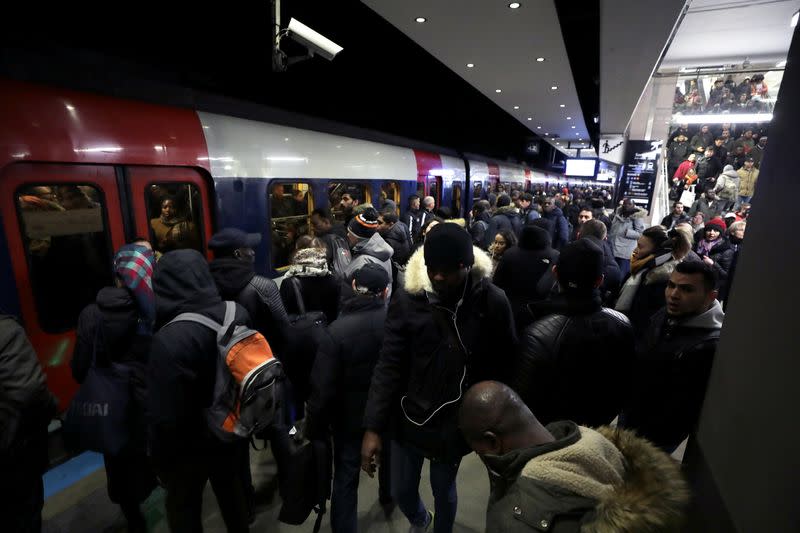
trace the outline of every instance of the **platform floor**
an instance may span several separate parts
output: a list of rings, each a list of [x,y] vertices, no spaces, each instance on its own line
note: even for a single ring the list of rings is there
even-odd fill
[[[126,523],[118,507],[109,500],[106,490],[105,470],[101,467],[48,497],[43,508],[43,533],[114,533],[126,531]],[[278,522],[277,518],[281,502],[277,492],[277,471],[274,459],[268,449],[260,452],[251,451],[251,467],[254,485],[256,489],[257,517],[250,531],[265,531],[281,533],[306,533],[311,531],[316,517],[313,513],[303,526],[291,526]],[[462,461],[457,480],[459,502],[454,533],[481,532],[485,530],[485,514],[489,491],[489,483],[485,467],[475,454],[468,454]],[[359,533],[398,533],[408,531],[409,524],[398,508],[387,520],[378,501],[378,481],[362,473],[359,488]],[[151,533],[168,533],[164,510],[164,492],[158,487],[143,506]],[[217,508],[214,494],[209,484],[206,488],[203,509],[204,529],[206,533],[224,533],[226,529]],[[426,460],[419,493],[427,506],[432,509],[433,499],[430,488],[428,464]],[[672,456],[678,461],[682,460],[686,443],[684,442]],[[328,513],[323,520],[322,532],[331,532]]]
[[[68,487],[48,497],[43,510],[44,533],[121,532],[127,531],[125,521],[118,507],[108,499],[104,469],[100,468]],[[290,526],[277,521],[280,504],[277,488],[276,465],[269,450],[261,452],[251,452],[251,466],[254,484],[256,488],[257,518],[250,531],[266,531],[284,533],[306,533],[312,530],[315,513],[301,526]],[[461,533],[484,531],[486,506],[489,492],[488,477],[484,466],[475,454],[469,454],[462,462],[458,477],[459,506],[454,531]],[[378,481],[362,474],[359,487],[359,531],[366,533],[396,533],[408,531],[408,522],[398,508],[387,520],[378,501]],[[164,510],[164,491],[159,488],[143,503],[150,530],[154,533],[168,533]],[[203,509],[204,528],[207,533],[226,532],[210,484],[206,487]],[[430,488],[427,461],[422,474],[420,489],[422,500],[432,508],[433,500]],[[322,531],[330,532],[329,514],[325,514]]]

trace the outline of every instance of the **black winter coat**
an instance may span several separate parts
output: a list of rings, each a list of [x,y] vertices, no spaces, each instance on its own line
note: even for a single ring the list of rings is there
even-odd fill
[[[554,299],[553,313],[535,322],[526,329],[520,340],[521,355],[516,368],[513,386],[523,400],[543,424],[561,420],[572,420],[579,424],[594,427],[610,423],[621,410],[628,381],[627,377],[634,354],[635,344],[633,330],[627,318],[619,312],[601,306],[599,296],[596,292],[590,297],[566,298],[562,295]]]
[[[692,430],[696,424],[702,405],[724,316],[720,305],[716,301],[710,310],[698,316],[678,321],[669,319],[664,308],[655,314],[643,339],[639,344],[630,382],[632,389],[631,395],[626,403],[624,425],[637,431],[639,435],[662,447],[671,448],[678,445]]]
[[[398,291],[389,308],[380,356],[372,377],[364,420],[364,428],[383,433],[394,420],[399,441],[418,450],[426,456],[455,462],[470,451],[457,428],[457,413],[462,395],[469,385],[485,380],[507,381],[513,371],[516,341],[510,305],[504,293],[489,281],[492,267],[491,260],[486,253],[474,247],[475,260],[462,302],[455,312],[443,306],[433,291],[424,262],[423,249],[416,252],[407,265],[405,287]]]
[[[469,228],[469,231],[472,237],[473,245],[483,248],[483,246],[486,241],[486,234],[490,224],[491,218],[488,212],[484,211],[472,222]]]
[[[47,427],[52,417],[56,415],[55,399],[47,388],[46,378],[36,354],[21,325],[12,316],[0,314],[0,462],[5,482],[11,483],[16,476],[27,481],[45,471],[48,463],[47,439]]]
[[[528,309],[528,304],[543,299],[537,288],[539,281],[557,262],[559,252],[550,247],[550,237],[544,229],[534,226],[527,226],[523,230],[518,246],[510,248],[503,256],[496,269],[493,281],[499,288],[503,289],[511,304],[517,331],[523,331],[534,319]]]
[[[519,237],[523,224],[516,207],[509,205],[498,209],[489,221],[489,226],[485,234],[483,244],[483,248],[487,249],[494,241],[496,235],[503,231],[510,231]]]
[[[551,244],[554,249],[559,250],[569,242],[569,227],[568,222],[561,209],[555,206],[551,212],[545,212],[541,217],[549,222],[551,230]]]
[[[637,337],[640,338],[645,332],[650,323],[652,316],[666,304],[665,291],[670,277],[677,263],[673,258],[658,266],[645,266],[646,271],[642,275],[642,280],[637,288],[629,310],[624,313],[630,320]],[[655,255],[663,255],[669,251],[661,250]]]
[[[207,429],[204,411],[212,403],[218,354],[215,332],[198,323],[181,322],[165,325],[182,312],[197,312],[219,323],[223,322],[225,307],[205,259],[197,250],[183,249],[165,254],[157,264],[153,279],[153,286],[156,298],[156,325],[159,329],[152,339],[147,372],[147,412],[149,427],[150,453],[156,466],[168,468],[175,461],[215,452],[220,449],[220,443]],[[235,322],[249,325],[249,317],[245,308],[237,304]]]
[[[392,262],[402,266],[407,262],[410,257],[410,245],[408,235],[399,224],[395,224],[392,228],[385,233],[381,235],[384,239],[391,247],[393,251]]]
[[[614,257],[613,251],[610,244],[607,239],[602,241],[592,236],[582,237],[588,239],[596,244],[603,250],[604,256],[603,270],[604,280],[600,287],[601,296],[604,303],[610,301],[615,297],[619,290],[622,281],[622,277],[620,268]]]
[[[311,374],[311,393],[307,401],[306,434],[309,438],[324,435],[328,425],[332,426],[334,433],[345,433],[357,436],[363,432],[362,421],[373,371],[383,342],[384,325],[387,313],[385,301],[371,296],[355,296],[344,304],[339,318],[330,325],[318,348]]]
[[[289,324],[288,315],[281,298],[278,286],[272,279],[255,274],[251,263],[232,258],[221,258],[210,262],[210,269],[222,300],[237,302],[246,309],[253,325],[266,339],[274,353],[279,357],[283,354],[289,332]]]
[[[729,273],[734,257],[734,249],[726,237],[720,237],[721,242],[713,247],[707,256],[714,261],[712,268],[717,272],[719,281],[719,286],[723,286],[728,281]],[[701,257],[699,245],[694,249]]]

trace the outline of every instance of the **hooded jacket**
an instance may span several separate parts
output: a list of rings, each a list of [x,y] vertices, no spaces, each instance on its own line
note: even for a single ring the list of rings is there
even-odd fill
[[[625,426],[636,430],[638,434],[659,446],[670,448],[677,446],[695,427],[702,405],[724,317],[724,313],[719,302],[715,301],[711,308],[697,316],[676,319],[669,317],[664,308],[654,315],[645,336],[639,345],[631,379],[632,390],[625,412]]]
[[[218,354],[215,332],[200,324],[189,322],[167,323],[181,313],[192,312],[202,314],[219,323],[223,321],[225,308],[205,259],[197,250],[183,249],[165,254],[158,263],[152,279],[156,300],[156,325],[158,329],[152,340],[147,371],[147,409],[151,456],[155,463],[168,468],[171,463],[187,456],[200,455],[218,444],[207,428],[203,410],[212,403]],[[248,312],[240,305],[236,305],[236,324],[249,324]]]
[[[755,166],[748,171],[744,166],[737,171],[740,178],[739,190],[738,193],[741,196],[753,196],[760,171]]]
[[[644,334],[653,314],[665,305],[665,291],[671,275],[679,261],[671,257],[662,264],[655,266],[655,260],[643,268],[641,272],[638,285],[627,287],[628,284],[633,283],[633,275],[629,275],[622,287],[616,308],[624,313],[629,318],[638,339]],[[629,306],[623,309],[619,306],[624,297],[623,293],[627,290],[634,291]],[[670,253],[667,249],[655,253],[656,258]]]
[[[718,178],[714,190],[720,199],[728,201],[736,201],[739,193],[740,179],[739,174],[734,170],[730,170],[723,172]]]
[[[534,226],[526,226],[523,230],[517,246],[506,251],[498,265],[494,275],[493,282],[500,288],[504,290],[511,304],[517,331],[522,332],[533,320],[533,316],[529,313],[527,304],[542,299],[547,296],[539,294],[537,287],[540,279],[556,264],[559,253],[550,246],[550,235],[542,228]]]
[[[623,216],[621,207],[616,210],[612,221],[612,225],[608,235],[608,240],[611,244],[614,255],[614,257],[629,260],[638,240],[645,228],[644,221],[647,211],[637,207],[635,211],[629,216]]]
[[[503,291],[490,282],[491,260],[485,252],[474,246],[475,262],[468,275],[461,302],[454,309],[446,307],[434,291],[425,266],[424,248],[415,252],[407,265],[405,286],[397,292],[389,307],[379,359],[372,376],[363,427],[382,434],[394,420],[397,440],[420,451],[427,457],[457,461],[469,451],[457,427],[457,412],[463,392],[472,384],[484,380],[506,381],[512,371],[515,348],[515,336],[510,305]]]
[[[714,261],[712,267],[717,273],[720,285],[725,284],[729,277],[729,273],[734,256],[734,250],[727,238],[723,237],[719,237],[719,241],[711,250],[708,257]],[[695,248],[696,252],[700,252],[698,240],[698,244]]]
[[[55,400],[47,387],[46,378],[36,354],[21,325],[12,316],[0,314],[0,466],[7,477],[11,480],[11,473],[16,468],[31,475],[28,467],[38,473],[43,473],[46,468],[48,460],[47,449],[47,427],[52,416],[56,414]]]
[[[722,214],[723,202],[718,199],[710,200],[706,197],[701,197],[694,202],[689,211],[689,217],[694,217],[697,212],[702,212],[704,215],[704,220],[708,221]]]
[[[352,248],[352,260],[342,273],[343,281],[349,287],[353,274],[362,267],[368,263],[379,263],[386,271],[391,281],[392,274],[391,260],[395,251],[391,247],[377,231],[368,239],[363,239],[357,243]],[[350,294],[351,290],[342,290],[342,296]],[[389,296],[391,296],[392,286],[390,281],[389,287]]]
[[[647,532],[652,533],[677,533],[682,531],[689,499],[689,491],[677,465],[670,457],[630,431],[601,427],[595,430],[564,421],[550,424],[546,427],[557,440],[553,442],[514,451],[502,456],[484,456],[492,487],[487,514],[487,533],[546,532],[565,533]]]
[[[222,300],[237,302],[247,310],[253,325],[265,338],[274,352],[279,356],[283,355],[288,333],[289,323],[287,312],[283,304],[277,284],[272,279],[255,274],[252,263],[233,258],[217,258],[210,263],[210,269]]]
[[[510,231],[517,236],[519,236],[523,223],[519,215],[519,210],[513,205],[508,205],[497,209],[489,222],[489,226],[484,236],[483,247],[487,249],[494,241],[496,235],[503,231]]]
[[[542,214],[542,218],[550,222],[550,231],[552,247],[557,250],[559,250],[569,242],[569,224],[561,208],[555,207],[549,212],[545,212]]]
[[[474,219],[470,225],[469,230],[473,240],[473,245],[484,248],[484,244],[486,241],[486,234],[488,230],[491,219],[490,215],[487,211],[483,211]]]
[[[566,419],[595,427],[612,422],[623,406],[626,379],[634,354],[634,332],[629,321],[624,315],[601,305],[598,291],[589,294],[576,296],[561,294],[553,298],[549,309],[551,313],[528,326],[520,338],[520,356],[515,371],[514,388],[543,424]]]

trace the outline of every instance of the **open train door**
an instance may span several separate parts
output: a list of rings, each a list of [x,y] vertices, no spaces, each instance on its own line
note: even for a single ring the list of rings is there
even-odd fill
[[[0,172],[0,214],[11,257],[19,305],[18,311],[48,379],[50,389],[58,392],[59,410],[65,410],[77,389],[69,367],[75,343],[75,329],[81,309],[94,301],[100,288],[112,285],[111,267],[114,251],[125,243],[120,194],[115,168],[109,165],[54,164],[44,163],[15,163],[7,166]],[[7,295],[3,299],[13,302],[13,295]]]
[[[181,248],[193,248],[211,258],[207,245],[212,233],[211,203],[212,199],[210,179],[205,178],[201,172],[193,168],[181,167],[129,166],[125,170],[133,216],[133,225],[137,236],[149,239],[156,251],[162,253]]]

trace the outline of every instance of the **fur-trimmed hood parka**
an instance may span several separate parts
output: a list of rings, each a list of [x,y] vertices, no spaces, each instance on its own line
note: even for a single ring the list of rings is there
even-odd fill
[[[510,305],[503,291],[490,282],[492,261],[484,251],[473,246],[474,263],[468,274],[462,297],[456,305],[443,303],[434,290],[427,272],[423,248],[416,251],[407,264],[404,287],[396,292],[389,307],[381,351],[373,375],[362,427],[381,433],[391,428],[395,431],[395,439],[422,452],[426,457],[456,462],[469,451],[457,426],[457,413],[463,392],[472,384],[489,379],[508,383],[514,363],[516,338]]]
[[[555,442],[515,451],[502,456],[483,456],[493,485],[487,515],[487,532],[537,532],[542,531],[586,533],[676,533],[682,531],[690,493],[680,472],[679,464],[649,442],[626,430],[604,427],[595,430],[564,421],[551,423],[546,427],[556,438]]]

